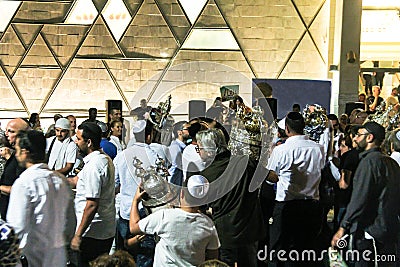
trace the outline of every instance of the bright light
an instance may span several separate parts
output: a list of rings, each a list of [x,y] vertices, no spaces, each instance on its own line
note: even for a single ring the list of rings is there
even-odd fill
[[[400,2],[397,0],[362,0],[362,5],[364,8],[367,7],[381,8],[384,7],[392,7],[392,8],[396,7],[400,7]]]
[[[65,21],[66,24],[78,24],[89,25],[93,23],[98,13],[97,9],[96,8],[91,0],[77,0],[79,1],[75,2],[73,7],[70,13]]]
[[[184,49],[198,49],[209,50],[207,49],[214,50],[238,50],[240,49],[234,37],[229,29],[193,29],[193,30],[187,40],[182,47]]]
[[[7,26],[14,15],[19,6],[21,2],[22,1],[0,1],[0,32],[4,32],[5,31]]]
[[[195,22],[201,11],[205,5],[207,1],[208,0],[179,0],[183,8],[191,23],[192,24]]]
[[[122,0],[109,0],[107,4],[102,13],[105,20],[116,40],[119,41],[127,27],[128,27],[131,19],[129,12]]]

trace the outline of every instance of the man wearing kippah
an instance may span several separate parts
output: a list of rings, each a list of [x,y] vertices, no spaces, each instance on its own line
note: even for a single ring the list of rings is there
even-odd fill
[[[50,169],[55,170],[65,175],[69,174],[74,166],[78,153],[78,149],[75,143],[70,137],[70,128],[71,128],[69,120],[65,118],[59,118],[55,124],[55,128],[56,136],[48,140],[49,144],[49,148],[47,152],[48,156],[48,165]]]
[[[342,240],[346,233],[353,235],[354,240],[353,249],[358,251],[361,256],[367,253],[367,257],[361,257],[355,264],[355,266],[373,266],[373,263],[378,264],[378,257],[382,255],[395,255],[399,225],[400,181],[399,177],[400,172],[400,168],[396,161],[381,152],[380,147],[385,137],[385,128],[376,122],[367,122],[359,128],[353,140],[357,144],[357,148],[360,152],[360,162],[355,173],[353,183],[353,194],[339,229],[331,241],[332,246],[339,246],[337,242]],[[389,263],[380,262],[378,266],[393,266],[393,262]]]
[[[277,183],[277,187],[270,238],[271,249],[277,251],[282,250],[287,252],[295,250],[299,253],[316,248],[317,242],[316,238],[321,228],[322,216],[322,212],[319,202],[319,185],[321,178],[321,171],[325,162],[325,157],[324,148],[304,135],[305,121],[301,114],[297,112],[289,112],[285,119],[285,131],[288,138],[284,144],[276,147],[273,151],[266,167],[269,171],[267,178],[269,182]],[[294,263],[281,261],[278,255],[277,264],[279,266],[287,266]],[[301,263],[294,266],[304,266],[305,263]]]

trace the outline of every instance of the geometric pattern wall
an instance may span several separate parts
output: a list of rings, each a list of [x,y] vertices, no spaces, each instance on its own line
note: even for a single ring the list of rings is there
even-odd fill
[[[204,98],[217,95],[221,74],[212,75],[216,70],[212,68],[205,70],[210,77],[204,84],[196,84],[196,77],[185,77],[184,72],[179,66],[195,62],[211,62],[229,67],[224,76],[234,77],[239,73],[250,81],[254,78],[290,78],[327,79],[330,5],[329,0],[202,0],[196,10],[188,10],[188,1],[170,0],[64,0],[60,1],[20,1],[19,5],[0,34],[0,96],[2,100],[0,107],[0,119],[15,116],[26,116],[33,112],[39,112],[43,118],[56,113],[86,115],[88,107],[95,107],[104,112],[106,99],[119,99],[123,101],[123,111],[129,111],[139,104],[139,98],[146,98],[152,103],[159,102],[159,98],[166,95],[162,85],[171,80],[181,82],[173,100],[175,104],[179,105],[189,100],[191,88],[198,88],[197,98],[204,92]],[[212,40],[206,44],[200,42],[211,36]],[[234,44],[226,48],[227,43]]]

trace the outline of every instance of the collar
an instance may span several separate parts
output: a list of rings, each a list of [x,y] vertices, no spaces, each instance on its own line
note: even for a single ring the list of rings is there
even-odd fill
[[[381,151],[380,148],[376,147],[374,148],[372,148],[364,151],[359,154],[359,159],[365,158],[367,155],[373,152],[379,152]]]
[[[97,151],[94,151],[90,153],[83,158],[84,163],[86,164],[93,158],[99,155],[100,155],[100,151],[99,150],[95,150]]]
[[[37,163],[35,164],[28,168],[29,169],[33,169],[31,170],[38,169],[48,169],[48,168],[47,164],[43,163]]]
[[[305,135],[297,135],[289,137],[286,140],[285,144],[293,142],[296,142],[302,140],[309,140],[309,137]]]
[[[179,139],[175,139],[175,140],[178,144],[180,148],[184,149],[186,146],[186,144],[180,140]]]

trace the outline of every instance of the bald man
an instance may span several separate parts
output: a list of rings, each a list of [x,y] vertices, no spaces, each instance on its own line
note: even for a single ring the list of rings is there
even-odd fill
[[[19,176],[25,169],[25,168],[19,166],[18,162],[15,157],[15,152],[10,150],[6,148],[2,148],[1,155],[7,159],[4,169],[4,171],[0,179],[0,194],[1,192],[0,201],[0,206],[1,218],[5,220],[8,207],[9,200],[9,196],[11,191],[11,187],[15,181]],[[8,141],[12,148],[14,148],[17,134],[22,130],[29,130],[29,123],[21,118],[17,118],[10,121],[7,125],[5,134]]]

